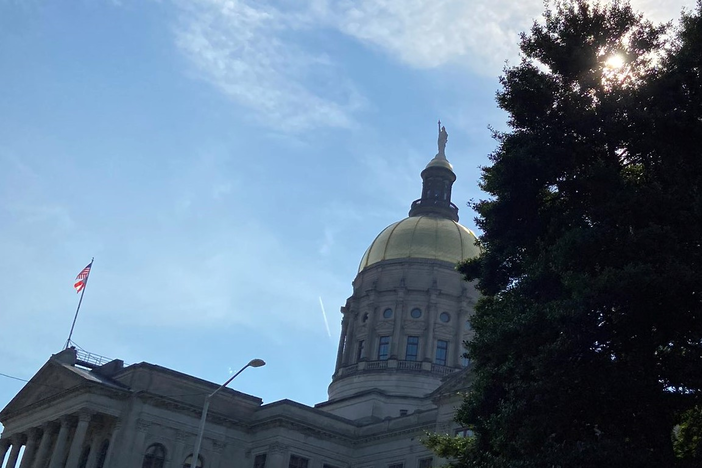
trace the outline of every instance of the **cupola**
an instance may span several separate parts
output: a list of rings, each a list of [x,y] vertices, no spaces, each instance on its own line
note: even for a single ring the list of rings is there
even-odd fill
[[[421,198],[413,202],[409,213],[409,217],[424,215],[433,216],[450,219],[456,222],[459,220],[457,207],[451,201],[452,186],[456,179],[452,166],[446,158],[445,150],[448,139],[448,133],[439,120],[438,152],[421,173],[423,184]]]

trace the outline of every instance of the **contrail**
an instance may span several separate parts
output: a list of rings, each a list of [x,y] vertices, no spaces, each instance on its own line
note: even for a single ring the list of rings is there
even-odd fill
[[[324,321],[326,329],[327,332],[329,337],[332,338],[325,310],[322,300],[321,296],[319,296],[319,301]]]

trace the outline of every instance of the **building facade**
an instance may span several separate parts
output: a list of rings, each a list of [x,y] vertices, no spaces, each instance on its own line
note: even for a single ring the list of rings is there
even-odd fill
[[[0,414],[5,429],[0,440],[0,468],[159,468],[192,467],[210,468],[426,468],[439,463],[420,441],[427,432],[458,433],[463,430],[453,422],[454,411],[470,381],[469,365],[463,356],[463,341],[471,337],[468,321],[478,294],[455,270],[456,262],[479,255],[474,234],[458,223],[458,209],[451,201],[451,189],[456,177],[445,155],[447,132],[441,127],[438,144],[439,151],[422,172],[423,186],[421,198],[413,202],[408,217],[387,227],[375,239],[362,257],[351,295],[342,309],[342,327],[334,374],[328,390],[328,400],[311,407],[287,399],[263,405],[260,398],[225,388],[211,399],[199,460],[192,459],[204,398],[219,385],[147,362],[126,366],[119,360],[100,362],[71,347],[51,357]]]

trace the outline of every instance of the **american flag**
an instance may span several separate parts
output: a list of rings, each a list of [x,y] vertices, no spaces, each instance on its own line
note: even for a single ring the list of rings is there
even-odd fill
[[[91,268],[92,262],[86,266],[77,276],[75,281],[74,287],[79,294],[85,287]]]

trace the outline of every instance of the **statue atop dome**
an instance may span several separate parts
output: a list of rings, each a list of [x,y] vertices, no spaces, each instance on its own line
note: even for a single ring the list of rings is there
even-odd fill
[[[438,123],[439,127],[438,144],[438,155],[445,157],[445,149],[447,142],[448,138],[448,134],[444,126],[441,126],[441,122],[439,119]]]

